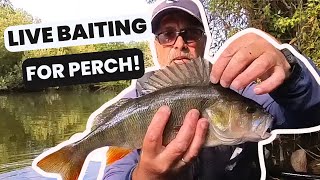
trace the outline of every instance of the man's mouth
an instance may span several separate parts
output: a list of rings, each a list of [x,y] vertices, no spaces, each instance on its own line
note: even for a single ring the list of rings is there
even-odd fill
[[[170,62],[173,62],[177,64],[181,64],[186,63],[191,60],[189,59],[191,58],[189,58],[185,56],[180,56],[175,58]]]

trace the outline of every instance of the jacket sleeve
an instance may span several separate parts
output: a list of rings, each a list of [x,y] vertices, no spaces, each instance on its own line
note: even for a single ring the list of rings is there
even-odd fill
[[[138,150],[134,150],[134,151],[130,153],[121,159],[106,167],[103,178],[103,180],[131,180],[132,174],[132,173],[138,162],[140,154],[140,151]]]
[[[320,124],[320,87],[315,78],[308,69],[303,62],[298,59],[298,63],[296,68],[288,79],[274,91],[269,94],[260,95],[256,95],[253,91],[255,84],[253,83],[238,93],[255,101],[264,107],[268,112],[274,116],[275,120],[274,126],[271,128],[302,128],[315,126]],[[319,75],[319,70],[309,58],[307,59]]]

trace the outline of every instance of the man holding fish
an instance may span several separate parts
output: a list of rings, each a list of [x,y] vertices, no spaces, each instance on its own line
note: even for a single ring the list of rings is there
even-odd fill
[[[257,102],[275,118],[271,128],[296,128],[316,126],[320,124],[320,88],[312,74],[301,61],[288,50],[279,50],[262,37],[255,33],[248,33],[239,37],[227,46],[212,66],[210,77],[212,83],[219,84],[225,88],[230,88],[242,95]],[[163,134],[170,115],[174,112],[167,106],[162,106],[155,114],[144,137],[142,149],[136,150],[106,168],[104,179],[113,180],[176,179],[245,179],[260,178],[259,173],[255,172],[260,168],[251,168],[252,162],[256,161],[257,154],[246,156],[250,150],[254,146],[252,153],[258,153],[255,145],[246,143],[238,146],[219,146],[212,148],[205,148],[201,149],[204,144],[209,124],[207,119],[200,116],[201,112],[196,109],[190,110],[185,117],[184,121],[175,138],[167,146],[163,145]],[[199,8],[192,0],[174,0],[161,3],[154,9],[152,20],[152,31],[156,35],[155,46],[159,65],[163,68],[175,64],[182,64],[204,56],[206,38]],[[128,94],[127,97],[138,97],[143,93],[138,89]],[[319,69],[309,60],[315,70],[319,74]],[[258,84],[254,82],[258,78],[262,81]]]

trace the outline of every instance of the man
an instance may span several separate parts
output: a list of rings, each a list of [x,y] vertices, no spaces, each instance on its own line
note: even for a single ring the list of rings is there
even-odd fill
[[[212,67],[211,79],[212,83],[219,83],[224,87],[233,89],[242,95],[252,99],[259,103],[270,113],[274,116],[276,121],[272,128],[289,128],[308,127],[320,124],[319,120],[320,92],[319,86],[304,64],[300,62],[288,52],[281,52],[266,40],[254,33],[249,33],[238,38],[225,49]],[[208,126],[207,120],[199,117],[199,111],[193,109],[186,115],[185,120],[176,138],[165,147],[161,144],[163,130],[170,114],[170,109],[164,106],[155,114],[146,134],[141,150],[135,150],[122,159],[107,167],[104,178],[114,180],[175,179],[256,179],[260,178],[257,160],[257,153],[256,144],[246,143],[236,148],[236,146],[225,146],[201,149]],[[200,56],[203,57],[204,53],[206,38],[199,10],[196,4],[189,0],[182,0],[178,1],[164,2],[155,7],[152,18],[152,31],[156,35],[155,44],[158,61],[161,67],[176,63],[183,63]],[[263,81],[258,85],[253,83],[258,77]],[[139,96],[139,89],[137,89],[133,96]],[[127,97],[133,95],[129,93]]]

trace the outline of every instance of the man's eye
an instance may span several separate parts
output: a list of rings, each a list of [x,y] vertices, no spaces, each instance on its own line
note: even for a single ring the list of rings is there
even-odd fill
[[[170,38],[175,37],[175,32],[173,31],[167,31],[169,32],[164,32],[163,34],[166,38]]]
[[[202,31],[198,29],[194,29],[191,31],[189,32],[195,36],[199,36],[198,37],[202,35]]]
[[[202,31],[198,29],[189,29],[184,32],[189,36],[191,36],[195,38],[198,38],[202,36]]]

